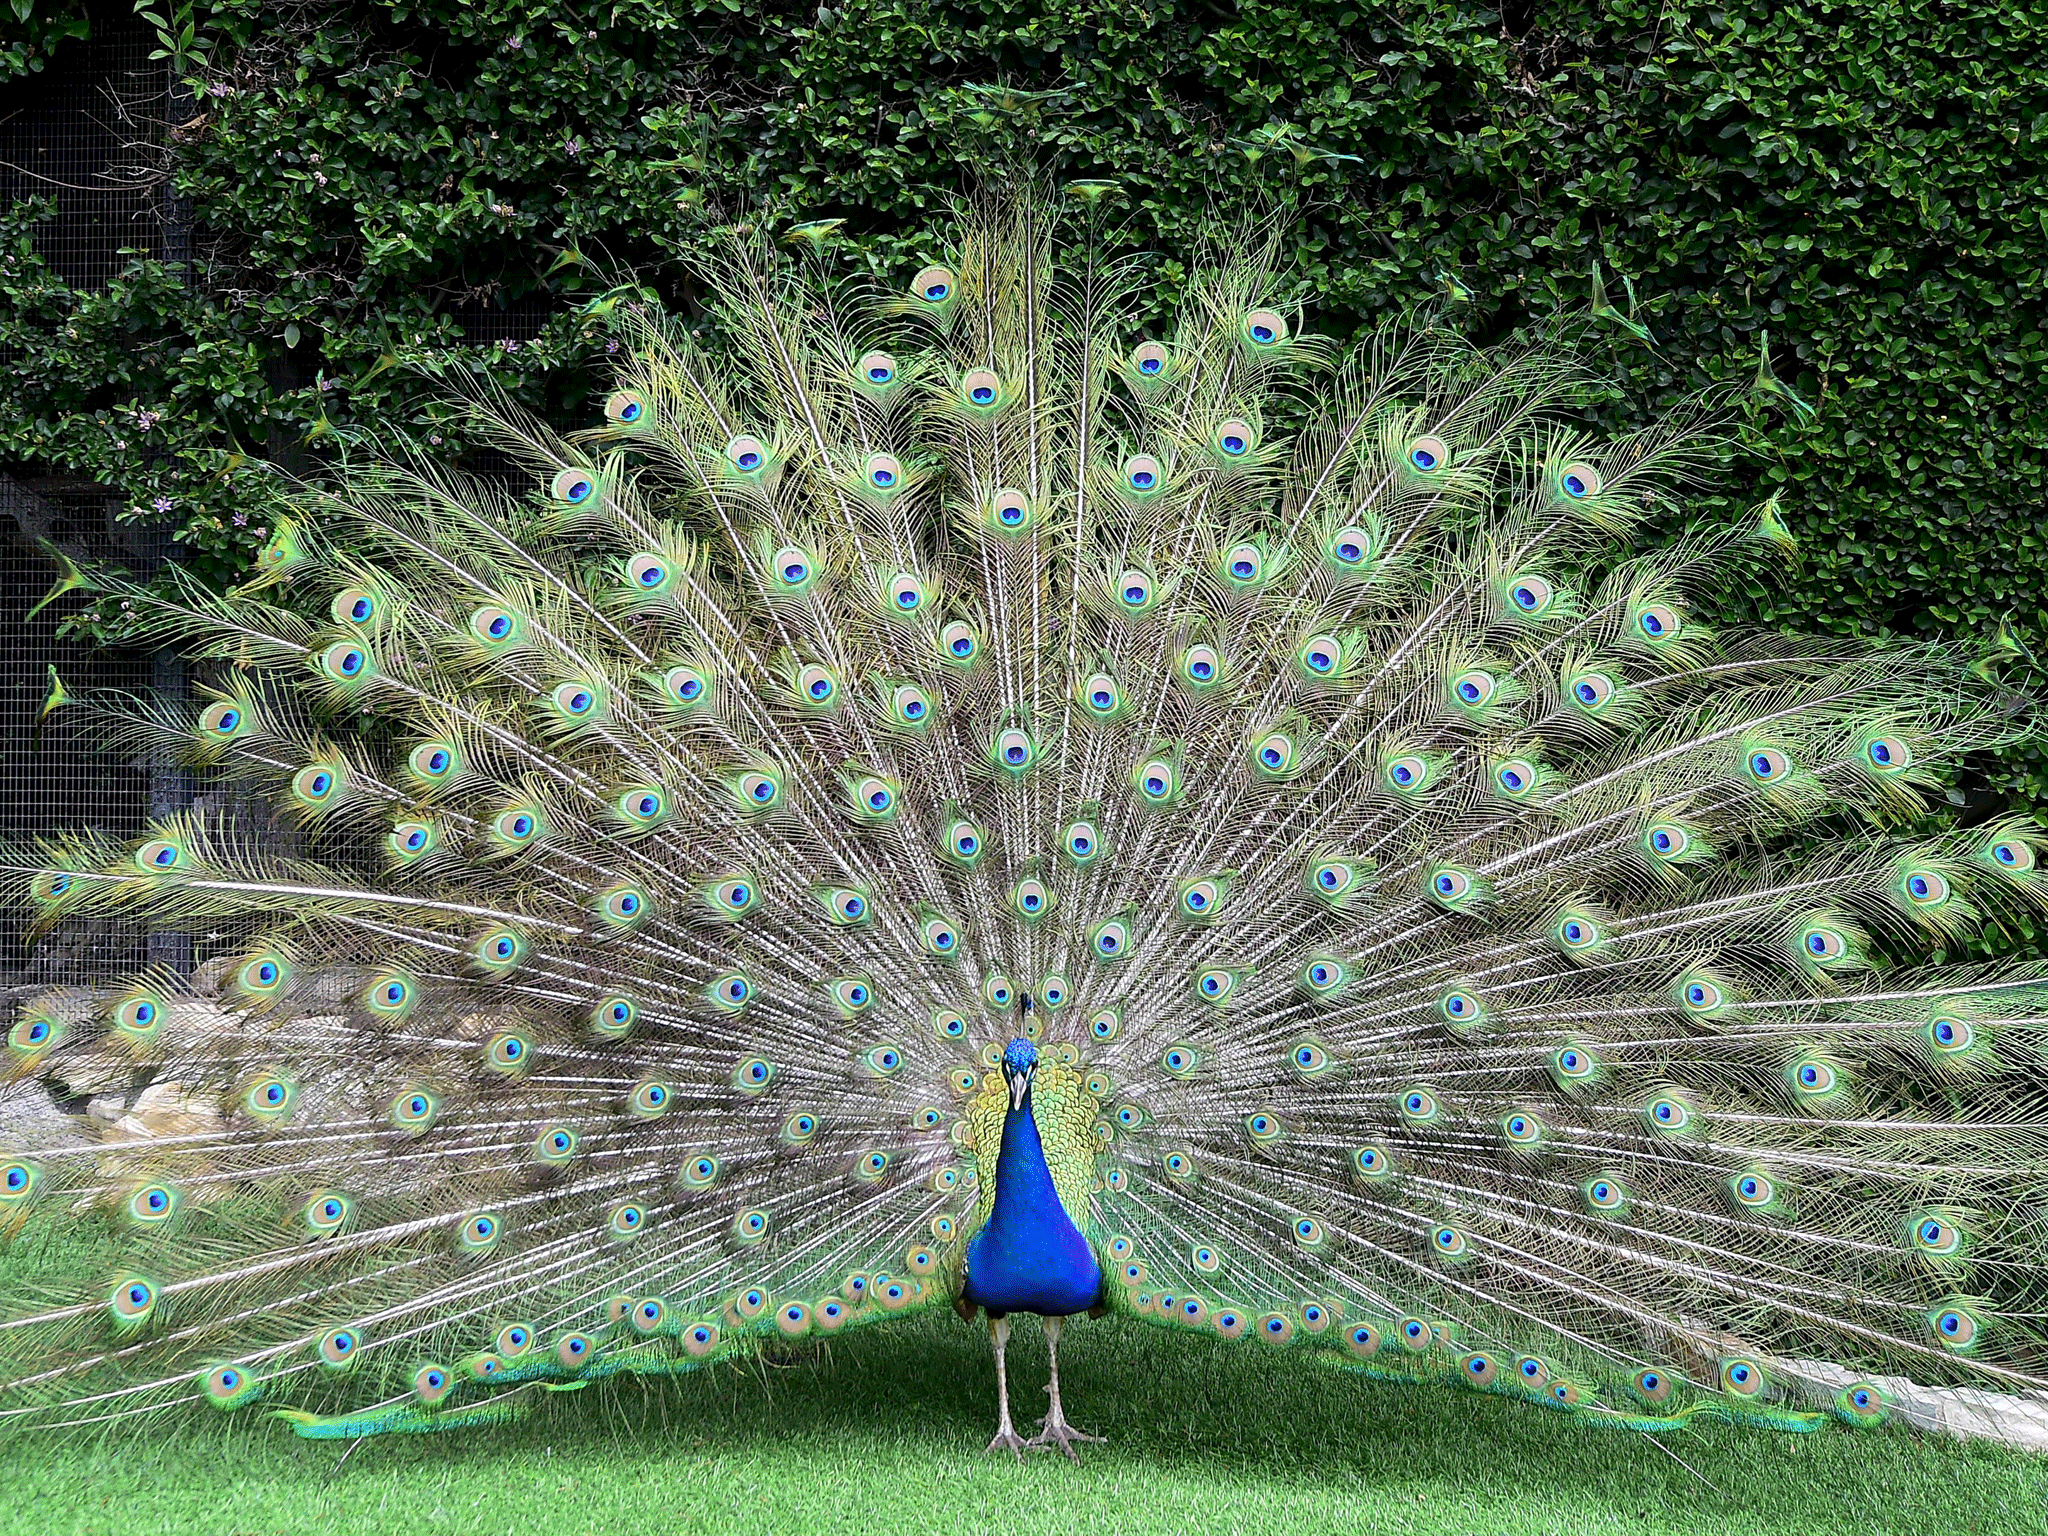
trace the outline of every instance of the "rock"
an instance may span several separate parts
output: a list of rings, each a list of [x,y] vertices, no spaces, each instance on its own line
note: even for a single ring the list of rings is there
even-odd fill
[[[137,1096],[129,1112],[113,1123],[114,1133],[129,1139],[200,1134],[222,1130],[227,1123],[221,1112],[217,1095],[204,1089],[195,1090],[180,1081],[154,1082]]]

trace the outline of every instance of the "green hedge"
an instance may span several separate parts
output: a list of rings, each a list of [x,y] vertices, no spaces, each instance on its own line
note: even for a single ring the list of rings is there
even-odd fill
[[[1195,258],[1253,201],[1276,212],[1297,255],[1296,281],[1323,329],[1345,331],[1436,295],[1458,322],[1491,337],[1586,305],[1591,263],[1632,280],[1651,346],[1615,334],[1616,416],[1640,415],[1685,389],[1753,375],[1766,332],[1776,371],[1816,412],[1760,411],[1714,497],[1749,504],[1775,489],[1805,557],[1790,583],[1730,598],[1740,615],[1798,628],[1981,640],[2008,618],[2025,645],[2047,656],[2043,290],[2048,241],[2048,86],[2041,5],[1938,4],[1533,0],[1494,10],[1450,0],[1118,0],[554,0],[220,0],[151,11],[197,93],[177,158],[204,257],[194,285],[146,260],[105,293],[71,294],[31,254],[32,205],[0,226],[0,455],[118,485],[139,516],[168,518],[200,560],[225,575],[253,545],[278,493],[260,458],[375,422],[459,446],[403,360],[443,347],[552,411],[587,412],[595,326],[575,313],[579,251],[690,302],[681,262],[720,217],[845,217],[855,256],[893,274],[917,263],[947,194],[1006,163],[1121,182],[1132,243]],[[549,291],[570,303],[520,348],[461,346],[452,310]],[[2048,800],[2038,755],[2021,748],[1984,767],[2000,792]]]

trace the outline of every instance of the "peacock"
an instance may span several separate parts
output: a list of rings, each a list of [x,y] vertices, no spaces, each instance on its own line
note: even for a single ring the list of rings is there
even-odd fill
[[[30,928],[109,917],[195,935],[202,964],[35,996],[8,1023],[12,1079],[132,1071],[174,1112],[76,1131],[34,1119],[0,1151],[6,1230],[71,1229],[109,1266],[0,1304],[0,1416],[19,1425],[111,1425],[196,1404],[271,1412],[313,1439],[458,1430],[613,1376],[663,1377],[948,1306],[989,1329],[999,1407],[991,1451],[1077,1450],[1057,1376],[1063,1326],[1106,1313],[1384,1381],[1441,1384],[1649,1434],[1710,1420],[1788,1431],[1882,1422],[1898,1379],[2023,1391],[2047,1385],[2048,1107],[2040,1093],[2048,969],[1991,953],[2042,904],[2041,831],[2016,816],[1963,825],[1947,808],[1967,754],[2026,735],[2028,701],[1960,647],[1786,637],[1700,616],[1793,551],[1780,505],[1702,517],[1740,419],[1730,391],[1691,397],[1640,430],[1601,430],[1598,349],[1583,328],[1482,348],[1421,315],[1344,346],[1306,330],[1275,241],[1250,237],[1168,293],[1112,239],[1102,183],[969,205],[905,290],[867,275],[829,221],[724,234],[686,315],[616,294],[602,422],[563,436],[481,384],[461,395],[469,432],[517,471],[481,479],[409,448],[358,441],[328,488],[302,487],[238,587],[73,569],[64,580],[122,605],[137,637],[192,657],[198,698],[85,701],[110,744],[187,761],[226,811],[171,814],[136,839],[54,833],[4,860]],[[1028,1439],[1011,1418],[1005,1349],[1019,1315],[1043,1319],[1049,1409]]]

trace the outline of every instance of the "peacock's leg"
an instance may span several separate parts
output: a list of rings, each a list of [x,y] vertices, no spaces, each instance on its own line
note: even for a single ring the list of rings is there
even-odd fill
[[[1001,1448],[1011,1449],[1020,1462],[1027,1443],[1016,1433],[1012,1422],[1008,1397],[1005,1353],[1010,1331],[1008,1317],[990,1317],[989,1324],[995,1359],[999,1404],[999,1422],[997,1431],[987,1448],[991,1452]]]
[[[1075,1442],[1103,1443],[1104,1437],[1084,1433],[1074,1428],[1065,1419],[1061,1400],[1057,1359],[1057,1346],[1064,1319],[1055,1315],[1043,1319],[1050,1357],[1050,1371],[1047,1389],[1050,1398],[1049,1413],[1041,1420],[1040,1433],[1027,1443],[1033,1448],[1048,1449],[1055,1445],[1071,1460],[1078,1462],[1078,1456],[1073,1447]]]

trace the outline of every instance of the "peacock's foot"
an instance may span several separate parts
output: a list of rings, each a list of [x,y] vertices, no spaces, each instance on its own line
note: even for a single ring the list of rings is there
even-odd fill
[[[1005,1422],[1000,1427],[986,1448],[990,1454],[1002,1449],[1010,1449],[1020,1463],[1023,1459],[1023,1451],[1035,1445],[1036,1441],[1028,1442],[1021,1438],[1010,1424]]]
[[[1078,1463],[1079,1457],[1074,1448],[1076,1443],[1106,1443],[1105,1437],[1090,1434],[1080,1431],[1068,1423],[1062,1414],[1055,1412],[1042,1419],[1039,1433],[1025,1444],[1033,1450],[1049,1450],[1056,1446],[1071,1461]]]

